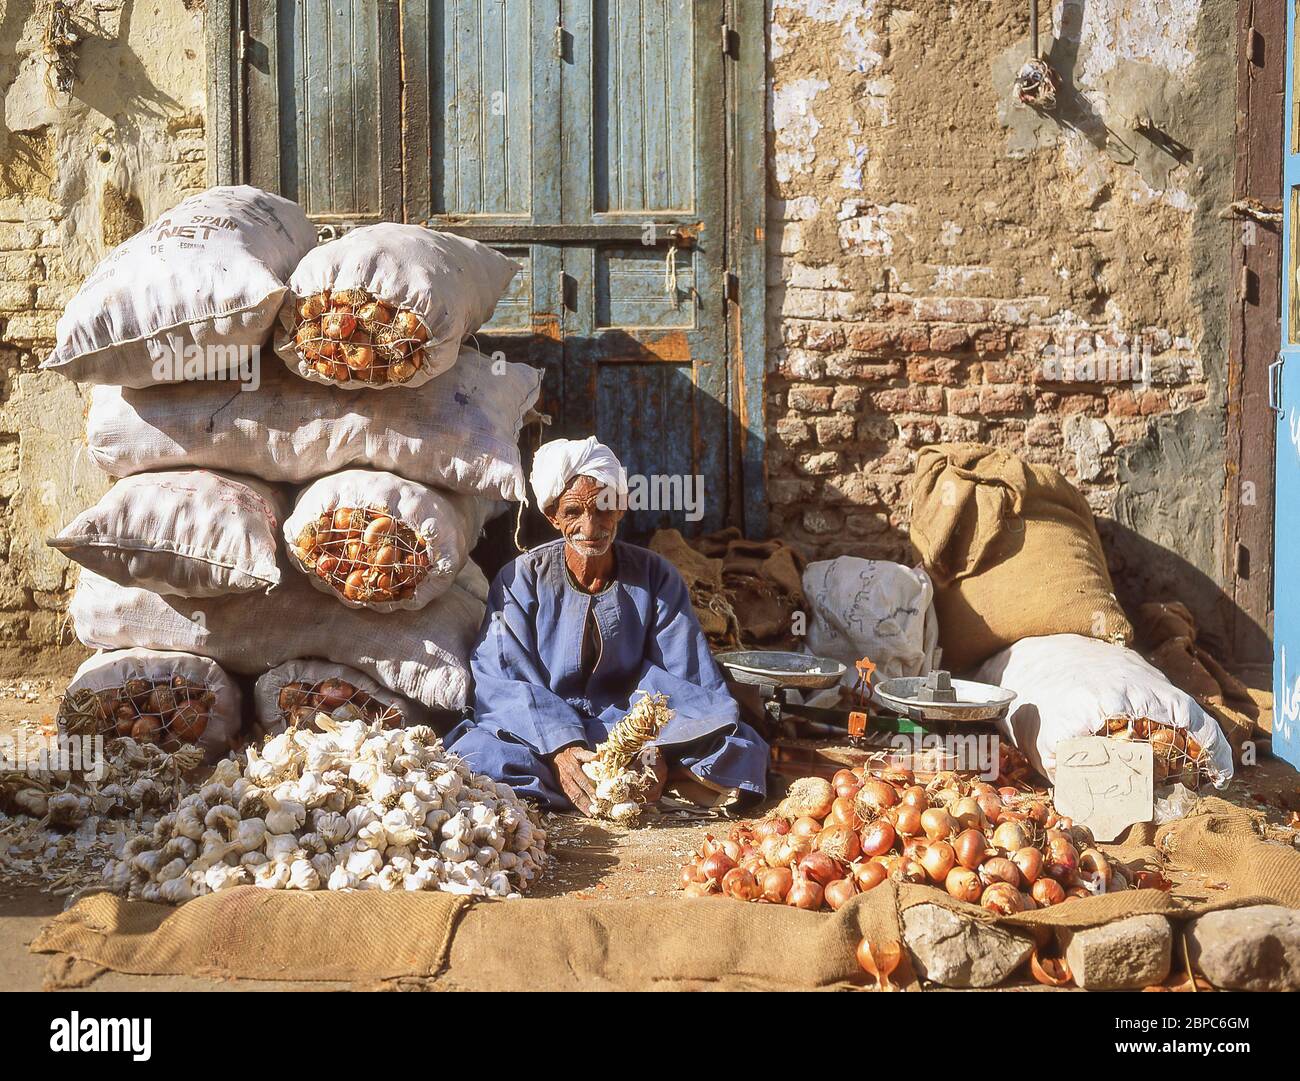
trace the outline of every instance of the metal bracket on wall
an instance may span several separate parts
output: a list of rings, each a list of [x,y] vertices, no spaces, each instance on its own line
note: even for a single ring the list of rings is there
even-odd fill
[[[1281,376],[1285,358],[1283,354],[1279,353],[1274,361],[1268,367],[1268,407],[1275,412],[1279,418],[1285,414],[1281,404]]]

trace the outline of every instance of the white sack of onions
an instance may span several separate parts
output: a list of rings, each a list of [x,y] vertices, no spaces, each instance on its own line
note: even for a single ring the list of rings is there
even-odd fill
[[[486,503],[471,496],[444,493],[384,471],[350,470],[317,480],[301,492],[283,528],[286,549],[293,564],[308,577],[313,586],[349,606],[384,611],[421,609],[448,590],[464,565],[482,527]]]
[[[388,690],[365,674],[346,665],[311,659],[296,659],[277,666],[258,677],[253,690],[255,729],[260,738],[279,734],[289,727],[313,728],[319,712],[338,722],[357,719],[387,728],[399,728],[427,722],[427,709]]]
[[[294,271],[276,335],[276,352],[302,378],[324,383],[385,389],[419,386],[453,366],[463,341],[487,321],[520,266],[479,242],[413,225],[381,223],[355,229],[307,253]]]
[[[211,762],[228,752],[241,729],[241,693],[237,684],[211,659],[184,653],[132,648],[95,654],[80,666],[64,693],[57,716],[61,729],[71,735],[101,735],[109,739],[129,736],[141,744],[155,744],[169,750],[185,744],[197,745]]]
[[[112,649],[140,646],[153,649],[176,650],[211,657],[230,672],[259,675],[271,667],[298,657],[318,657],[355,667],[394,692],[431,707],[458,710],[466,704],[470,679],[467,661],[484,614],[484,603],[470,591],[481,592],[483,574],[469,561],[454,586],[423,610],[382,613],[346,608],[315,590],[301,575],[291,574],[274,591],[204,599],[168,598],[143,590],[122,586],[87,571],[82,571],[69,609],[78,639],[90,647]]]
[[[1120,645],[1071,633],[1023,639],[992,657],[977,670],[973,678],[1013,691],[1017,696],[1008,716],[998,724],[1040,773],[1054,779],[1057,746],[1061,741],[1107,732],[1109,722],[1127,719],[1162,727],[1169,736],[1180,730],[1183,744],[1190,738],[1203,775],[1219,788],[1225,786],[1234,775],[1231,748],[1215,720],[1198,703],[1134,651]],[[1163,782],[1161,755],[1173,750],[1172,745],[1152,738],[1156,756],[1157,783]]]
[[[324,731],[291,729],[248,751],[245,764],[230,759],[219,764],[204,788],[181,799],[175,813],[163,816],[153,831],[127,840],[120,858],[104,867],[103,878],[109,888],[132,898],[173,903],[239,885],[292,890],[436,890],[480,897],[516,897],[541,873],[546,835],[535,815],[508,787],[472,771],[423,725],[391,731],[356,720],[341,724],[323,719]]]
[[[260,349],[265,343],[288,290],[286,285],[296,265],[316,245],[316,232],[299,205],[250,186],[215,187],[187,199],[113,250],[85,280],[57,322],[57,347],[42,366],[78,381],[138,388],[185,381],[186,354],[201,350],[204,361],[226,347]]]
[[[79,515],[47,543],[81,565],[113,581],[166,595],[204,597],[269,589],[279,583],[278,532],[288,509],[283,494],[261,481],[202,470],[139,474],[117,482],[96,504]]]
[[[299,379],[280,366],[263,365],[259,390],[232,396],[229,384],[210,382],[140,391],[95,386],[87,422],[87,444],[91,460],[112,477],[183,466],[217,468],[253,475],[267,481],[298,483],[354,466],[389,470],[411,480],[455,491],[518,502],[526,496],[520,456],[519,433],[540,392],[541,370],[526,365],[492,360],[466,347],[452,370],[408,393],[376,395],[348,394]]]

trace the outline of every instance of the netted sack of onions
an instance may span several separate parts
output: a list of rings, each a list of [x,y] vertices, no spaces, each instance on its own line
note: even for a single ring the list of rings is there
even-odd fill
[[[285,662],[260,676],[254,685],[253,698],[255,721],[254,731],[259,740],[282,732],[289,726],[316,730],[318,714],[339,722],[357,719],[386,728],[400,728],[426,721],[428,710],[386,689],[365,674],[350,667],[326,661],[304,659]]]
[[[324,731],[293,728],[248,751],[246,759],[220,762],[206,786],[180,800],[174,813],[163,816],[152,831],[128,839],[119,858],[103,868],[107,888],[133,898],[176,903],[246,883],[269,889],[329,890],[434,890],[483,897],[516,897],[542,872],[546,835],[532,811],[507,787],[471,770],[424,725],[394,731],[356,720],[340,724],[326,718],[318,722]]]
[[[736,825],[724,841],[708,835],[681,873],[681,887],[690,896],[720,894],[742,900],[786,904],[805,909],[837,909],[856,895],[889,880],[934,886],[955,898],[1006,915],[1061,903],[1068,900],[1160,881],[1159,871],[1124,868],[1102,853],[1087,830],[1058,814],[1045,797],[1017,788],[942,773],[923,786],[906,770],[873,773],[860,768],[840,770],[830,781],[814,776],[797,780],[775,812],[760,821]]]
[[[173,750],[184,745],[197,745],[210,762],[229,752],[241,728],[241,695],[238,685],[213,660],[185,653],[134,648],[98,653],[80,665],[61,701],[56,720],[68,735],[99,735],[109,739],[123,737]]]
[[[472,240],[411,225],[383,223],[356,229],[307,253],[294,272],[276,336],[276,352],[302,377],[320,382],[381,389],[418,386],[451,367],[464,340],[486,322],[519,267],[515,262]]]
[[[365,470],[349,470],[319,479],[302,491],[282,530],[292,562],[321,590],[337,597],[349,606],[383,611],[421,609],[448,590],[465,564],[480,531],[487,503],[472,496],[444,493],[390,473]]]

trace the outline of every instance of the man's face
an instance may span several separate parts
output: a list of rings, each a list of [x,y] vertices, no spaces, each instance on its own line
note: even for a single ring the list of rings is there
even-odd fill
[[[581,476],[571,481],[546,517],[561,534],[568,545],[585,558],[599,557],[608,552],[615,536],[618,524],[624,511],[611,505],[616,502],[608,497],[601,498],[604,487],[591,477]]]

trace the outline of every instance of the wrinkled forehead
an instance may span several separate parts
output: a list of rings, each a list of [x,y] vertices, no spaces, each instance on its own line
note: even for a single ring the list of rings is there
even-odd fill
[[[612,498],[614,491],[591,476],[579,475],[569,481],[556,502],[556,510],[569,506],[593,507],[597,509],[612,509]],[[603,493],[609,493],[604,500],[599,499]]]

